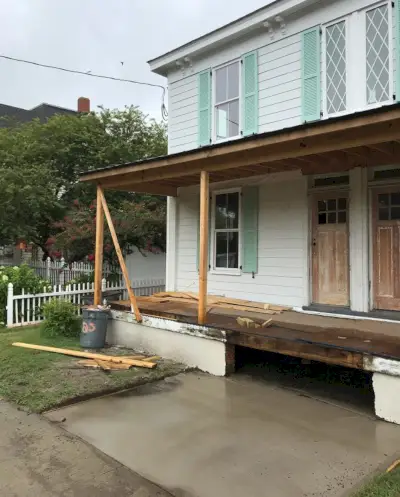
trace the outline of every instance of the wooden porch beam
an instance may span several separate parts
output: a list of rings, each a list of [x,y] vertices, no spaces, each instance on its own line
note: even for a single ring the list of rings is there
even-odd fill
[[[145,193],[157,195],[177,197],[177,187],[171,185],[150,183],[151,184],[142,183],[138,184],[127,181],[122,181],[118,182],[114,180],[114,181],[109,183],[105,181],[102,182],[102,187],[105,189],[113,189],[121,191],[128,191],[140,193]]]
[[[209,195],[209,173],[205,171],[202,171],[200,177],[200,239],[199,262],[199,291],[198,314],[198,323],[203,326],[206,322],[207,308],[207,284],[208,262],[208,243]]]
[[[334,151],[378,144],[399,139],[400,129],[387,125],[378,129],[372,128],[361,134],[359,130],[349,129],[333,135],[321,136],[317,139],[309,137],[295,141],[289,140],[285,147],[283,144],[275,145],[263,150],[262,148],[256,156],[253,146],[246,154],[230,158],[230,154],[225,157],[211,162],[212,155],[201,161],[193,162],[189,161],[185,164],[172,164],[168,167],[155,170],[150,169],[129,174],[129,181],[134,185],[146,182],[161,182],[165,179],[183,177],[189,175],[198,174],[202,171],[215,172],[249,166],[259,163],[266,165],[282,160],[298,159],[311,155],[328,153]]]
[[[137,303],[136,298],[132,289],[127,269],[118,240],[114,226],[112,220],[104,194],[101,188],[98,191],[101,201],[104,212],[108,225],[117,255],[121,269],[124,278],[128,293],[131,305],[131,309],[135,314],[136,320],[141,323],[142,317],[139,309]]]
[[[321,138],[327,137],[329,141],[337,133],[343,132],[350,135],[355,131],[362,137],[369,133],[370,128],[378,126],[387,131],[398,130],[393,133],[393,138],[387,138],[382,141],[400,140],[400,134],[398,128],[400,116],[400,109],[396,108],[384,112],[368,115],[360,115],[351,119],[328,122],[309,127],[302,127],[263,137],[256,140],[241,140],[226,147],[217,147],[210,149],[200,150],[193,153],[177,155],[151,161],[145,161],[141,163],[133,164],[85,174],[81,177],[81,181],[93,181],[117,176],[154,170],[158,171],[165,166],[169,168],[180,164],[187,168],[189,163],[193,164],[208,159],[212,159],[214,164],[219,158],[225,158],[229,162],[228,157],[232,154],[243,152],[247,155],[251,151],[259,150],[266,146],[282,145],[284,149],[297,141],[307,141],[312,140],[319,144]],[[302,155],[308,155],[308,151],[303,151]],[[205,170],[204,163],[199,171]],[[380,139],[374,143],[379,143]]]
[[[97,195],[96,218],[96,231],[95,254],[94,284],[94,305],[102,305],[102,281],[103,259],[104,228],[104,215],[101,198],[102,189],[98,184],[97,189]]]

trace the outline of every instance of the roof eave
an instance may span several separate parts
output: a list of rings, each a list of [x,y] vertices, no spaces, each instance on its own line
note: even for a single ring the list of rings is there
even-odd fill
[[[169,52],[148,61],[151,71],[162,76],[166,77],[171,66],[178,60],[185,57],[190,57],[194,55],[198,55],[207,50],[211,47],[216,48],[220,45],[228,42],[232,39],[242,36],[251,31],[261,26],[264,21],[279,15],[285,15],[291,11],[298,10],[308,4],[313,3],[317,0],[275,0],[274,2],[211,32],[204,35]]]

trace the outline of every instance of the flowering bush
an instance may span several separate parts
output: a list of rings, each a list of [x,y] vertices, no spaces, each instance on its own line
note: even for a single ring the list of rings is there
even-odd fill
[[[12,282],[14,294],[21,294],[23,288],[27,294],[28,293],[34,294],[44,292],[51,291],[52,287],[49,281],[41,279],[28,265],[23,265],[19,266],[10,267],[0,266],[0,320],[4,322],[5,318],[7,300],[8,284]]]

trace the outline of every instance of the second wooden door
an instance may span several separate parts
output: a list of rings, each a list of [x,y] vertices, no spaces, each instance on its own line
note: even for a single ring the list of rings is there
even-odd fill
[[[331,193],[314,197],[313,202],[312,269],[312,290],[314,303],[344,306],[349,306],[349,269],[348,204],[347,194],[341,193]]]

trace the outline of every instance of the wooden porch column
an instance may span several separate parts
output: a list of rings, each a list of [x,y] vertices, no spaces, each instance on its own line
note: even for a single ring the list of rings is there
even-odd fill
[[[97,185],[97,196],[96,219],[96,231],[95,254],[94,284],[94,305],[102,305],[102,280],[103,258],[104,227],[104,213],[102,205],[101,194],[101,187]]]
[[[198,321],[199,324],[205,324],[207,312],[207,284],[208,262],[208,235],[209,229],[208,225],[209,213],[209,173],[202,170],[200,178],[200,224],[199,271],[199,288]]]

